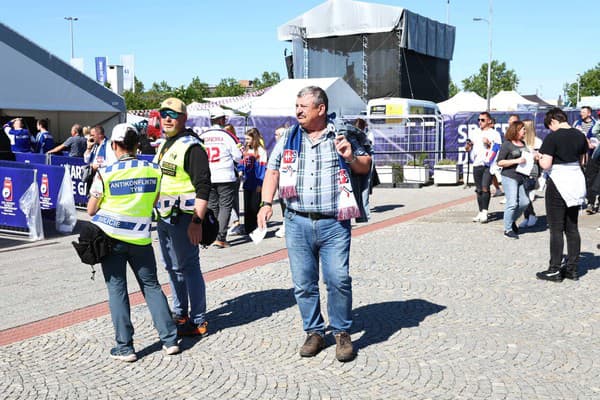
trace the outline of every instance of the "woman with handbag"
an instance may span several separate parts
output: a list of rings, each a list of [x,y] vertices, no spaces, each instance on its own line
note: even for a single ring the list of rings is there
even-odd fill
[[[167,300],[158,281],[156,262],[150,236],[151,219],[154,205],[159,193],[162,173],[158,165],[145,161],[136,159],[138,136],[136,129],[128,124],[118,124],[113,130],[110,144],[119,161],[109,166],[99,168],[92,185],[87,210],[93,224],[97,225],[112,241],[111,252],[101,260],[102,269],[109,296],[109,305],[115,332],[116,346],[109,352],[112,358],[131,363],[137,359],[133,344],[134,329],[131,320],[126,275],[126,266],[128,262],[131,267],[146,301],[154,323],[167,355],[179,353],[177,329],[170,312]]]

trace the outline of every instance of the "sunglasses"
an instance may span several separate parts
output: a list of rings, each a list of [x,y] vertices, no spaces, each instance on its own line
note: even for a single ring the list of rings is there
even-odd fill
[[[481,119],[481,118],[477,120],[480,122],[485,122],[488,120],[484,119]]]
[[[167,109],[165,110],[161,110],[159,113],[161,118],[164,118],[162,119],[169,117],[172,119],[176,119],[178,118],[180,114],[172,110]]]

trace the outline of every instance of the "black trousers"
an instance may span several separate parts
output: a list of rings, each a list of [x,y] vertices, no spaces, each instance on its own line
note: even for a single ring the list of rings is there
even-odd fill
[[[490,201],[490,194],[491,176],[490,172],[489,167],[483,166],[477,166],[473,168],[473,177],[475,182],[477,197],[479,211],[488,210]]]
[[[589,205],[593,205],[595,202],[596,196],[600,194],[599,192],[600,188],[600,177],[599,173],[600,169],[600,159],[594,159],[596,160],[590,158],[586,166],[585,175],[587,194],[586,198]]]
[[[261,197],[261,193],[254,190],[244,190],[244,228],[247,235],[257,228],[257,215],[260,207]]]
[[[576,271],[580,250],[581,241],[578,229],[578,220],[579,206],[568,207],[550,178],[547,181],[545,196],[545,202],[547,218],[550,234],[550,262],[549,269],[554,270],[560,269],[563,255],[564,237],[566,235],[567,243],[567,250],[566,269],[572,271]]]

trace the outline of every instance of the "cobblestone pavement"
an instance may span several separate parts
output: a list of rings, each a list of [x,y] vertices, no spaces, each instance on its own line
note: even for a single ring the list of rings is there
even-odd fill
[[[544,229],[543,202],[535,205],[541,217],[538,226],[524,231],[518,241],[503,238],[501,219],[485,224],[471,223],[475,201],[353,238],[351,260],[354,291],[354,327],[351,335],[359,355],[353,362],[343,364],[336,361],[334,340],[328,336],[328,347],[313,359],[300,358],[297,353],[304,336],[293,296],[287,259],[208,283],[210,335],[202,340],[184,338],[182,355],[164,356],[145,304],[133,308],[136,346],[140,360],[130,365],[111,360],[107,354],[113,342],[113,331],[109,315],[0,348],[0,397],[4,399],[398,399],[600,399],[600,326],[598,290],[600,258],[596,254],[598,216],[581,216],[582,249],[581,278],[578,282],[549,283],[535,280],[535,272],[546,268],[548,256],[548,232]],[[492,204],[495,212],[502,209],[496,198]]]

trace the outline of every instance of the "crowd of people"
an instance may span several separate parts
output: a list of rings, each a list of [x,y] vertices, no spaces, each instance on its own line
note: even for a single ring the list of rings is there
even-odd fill
[[[560,282],[565,279],[578,280],[577,264],[579,257],[581,240],[578,229],[578,218],[580,209],[587,204],[588,215],[597,212],[600,189],[600,151],[596,151],[599,143],[600,125],[591,115],[591,107],[582,107],[580,119],[570,126],[566,114],[558,108],[550,109],[545,115],[544,126],[552,132],[542,141],[536,134],[534,120],[522,120],[515,114],[510,116],[503,142],[495,128],[495,121],[488,112],[479,113],[479,128],[467,139],[466,150],[472,163],[479,213],[473,218],[474,222],[487,223],[489,217],[490,189],[495,171],[500,171],[504,199],[503,233],[506,238],[518,240],[520,230],[535,226],[538,221],[533,205],[536,190],[545,190],[546,217],[550,235],[550,257],[548,269],[537,273],[537,279]],[[563,261],[563,250],[565,237],[567,242],[567,255]],[[516,224],[522,214],[524,218],[521,224]]]
[[[276,235],[286,239],[294,292],[306,337],[298,352],[301,357],[315,357],[325,346],[328,331],[336,341],[336,358],[342,362],[354,360],[355,353],[350,334],[352,323],[352,280],[350,274],[351,219],[368,216],[368,201],[362,199],[363,187],[356,187],[353,178],[373,175],[372,150],[364,121],[356,121],[358,136],[351,136],[328,118],[328,98],[324,89],[308,85],[296,95],[296,124],[275,129],[276,143],[269,157],[261,131],[253,127],[244,133],[243,144],[221,110],[210,113],[211,126],[198,134],[186,127],[187,107],[179,98],[168,98],[161,103],[158,113],[164,138],[158,145],[152,162],[136,159],[142,145],[140,132],[131,124],[117,124],[108,138],[102,126],[85,127],[75,124],[67,141],[55,147],[46,120],[37,120],[37,135],[31,135],[19,117],[3,126],[14,151],[60,154],[68,150],[70,156],[81,157],[95,170],[87,207],[92,223],[112,240],[112,252],[100,262],[107,287],[116,343],[109,356],[125,362],[136,361],[126,277],[126,264],[130,265],[144,295],[166,355],[178,354],[181,336],[204,336],[209,333],[205,283],[201,266],[200,247],[203,237],[203,223],[209,212],[218,219],[219,231],[212,245],[219,248],[231,247],[226,237],[265,229],[273,214],[273,202],[278,198],[285,221]],[[496,195],[504,195],[503,236],[518,240],[520,232],[539,223],[533,205],[537,190],[545,190],[546,217],[550,234],[550,258],[547,270],[536,273],[538,279],[559,282],[565,279],[577,280],[580,239],[577,223],[580,208],[587,203],[589,214],[597,212],[600,189],[600,125],[591,115],[591,108],[583,107],[580,120],[571,127],[564,112],[556,107],[545,113],[544,125],[552,132],[542,141],[536,134],[534,121],[511,115],[503,141],[495,126],[495,120],[487,111],[478,114],[479,129],[470,134],[466,146],[473,169],[478,211],[473,222],[488,223],[492,186]],[[162,262],[168,274],[173,300],[170,306],[158,283],[156,258],[151,244],[150,227],[155,218]],[[328,325],[321,310],[319,284],[321,274],[327,288]],[[240,187],[243,192],[243,224],[239,204]],[[564,238],[567,242],[567,256],[563,259]]]

